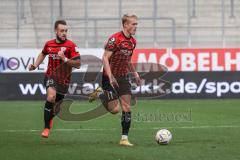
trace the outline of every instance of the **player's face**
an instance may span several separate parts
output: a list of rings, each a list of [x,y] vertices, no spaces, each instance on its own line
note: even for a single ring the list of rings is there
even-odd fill
[[[56,30],[56,37],[59,41],[63,42],[67,39],[67,35],[68,29],[67,25],[65,25],[59,24]]]
[[[131,18],[128,20],[128,24],[127,22],[125,26],[126,28],[126,29],[131,35],[135,35],[137,28],[138,22],[137,24],[137,19],[135,18]]]

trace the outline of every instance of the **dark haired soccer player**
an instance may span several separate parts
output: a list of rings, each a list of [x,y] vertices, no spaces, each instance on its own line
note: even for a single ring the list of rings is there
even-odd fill
[[[46,87],[47,91],[47,98],[44,109],[44,118],[45,126],[43,131],[41,135],[45,138],[48,138],[52,125],[54,114],[54,105],[57,105],[57,103],[64,99],[65,94],[67,93],[71,77],[72,68],[80,68],[80,55],[77,50],[77,46],[72,41],[67,39],[68,27],[66,21],[62,20],[55,21],[55,30],[56,38],[51,40],[47,41],[41,53],[39,54],[35,63],[30,65],[29,68],[30,71],[35,70],[43,61],[48,54],[48,67],[45,76],[44,83]]]
[[[113,114],[119,113],[119,105],[122,109],[122,116],[121,120],[122,130],[122,136],[120,141],[120,145],[129,146],[134,146],[128,140],[128,133],[130,128],[131,120],[131,112],[130,108],[131,94],[131,85],[129,81],[128,75],[131,71],[138,85],[140,85],[140,79],[138,73],[134,69],[131,63],[131,57],[136,46],[136,40],[131,36],[135,34],[137,27],[137,15],[132,15],[127,14],[122,17],[122,22],[123,30],[112,35],[107,42],[102,60],[104,69],[102,79],[102,87],[97,88],[89,97],[89,102],[93,101],[98,97],[101,99],[102,103],[107,110]]]

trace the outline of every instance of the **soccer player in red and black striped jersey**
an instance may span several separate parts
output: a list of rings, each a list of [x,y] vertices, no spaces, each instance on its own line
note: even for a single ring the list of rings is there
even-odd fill
[[[30,65],[29,68],[30,71],[34,70],[42,63],[47,55],[49,60],[48,63],[48,67],[45,76],[44,83],[46,87],[47,91],[47,98],[44,109],[44,118],[45,126],[43,131],[41,135],[45,138],[48,138],[52,125],[54,114],[54,105],[57,105],[60,101],[64,99],[64,97],[68,90],[69,85],[71,78],[72,68],[80,68],[80,55],[77,50],[77,46],[72,41],[67,39],[68,27],[66,21],[62,20],[55,21],[55,28],[56,38],[52,40],[47,41],[41,53],[39,54],[35,63]]]
[[[131,36],[135,34],[137,27],[137,15],[131,15],[127,14],[122,17],[123,30],[112,35],[109,39],[105,47],[103,58],[103,67],[104,67],[102,79],[102,87],[97,88],[89,97],[90,102],[94,100],[99,97],[101,99],[102,103],[107,110],[112,113],[115,114],[119,112],[119,105],[122,109],[122,116],[121,120],[122,130],[122,137],[120,141],[120,145],[129,146],[134,146],[128,140],[128,133],[130,128],[131,120],[131,116],[130,103],[132,94],[131,93],[131,86],[128,75],[131,71],[137,84],[140,85],[140,79],[138,73],[134,69],[133,65],[131,63],[131,57],[136,46],[136,40]]]

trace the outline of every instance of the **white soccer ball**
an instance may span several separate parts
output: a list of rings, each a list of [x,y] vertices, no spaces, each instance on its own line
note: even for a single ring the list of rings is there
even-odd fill
[[[156,140],[158,144],[167,144],[171,141],[172,137],[172,135],[170,131],[166,129],[160,129],[162,130],[158,130],[157,134],[156,132],[155,140]]]

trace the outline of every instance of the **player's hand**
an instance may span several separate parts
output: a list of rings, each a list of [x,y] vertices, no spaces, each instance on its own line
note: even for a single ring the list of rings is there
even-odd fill
[[[118,87],[119,87],[118,83],[114,76],[110,76],[109,79],[110,83],[113,88]]]
[[[31,71],[32,71],[36,69],[37,68],[33,65],[35,64],[30,64],[28,68],[30,72]]]
[[[65,58],[64,51],[62,51],[62,50],[58,52],[58,57],[59,55],[60,59],[64,61]]]
[[[134,78],[136,79],[136,83],[139,87],[141,84],[141,80],[139,76]]]
[[[137,72],[135,72],[134,75],[135,81],[138,86],[140,86],[142,82],[141,83],[141,78],[139,76]]]

